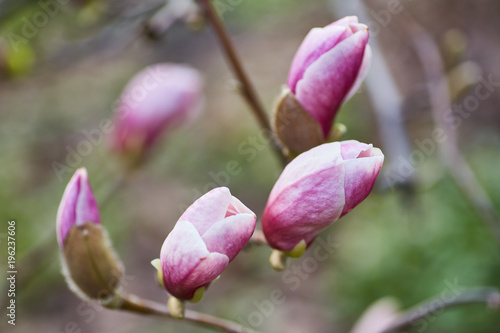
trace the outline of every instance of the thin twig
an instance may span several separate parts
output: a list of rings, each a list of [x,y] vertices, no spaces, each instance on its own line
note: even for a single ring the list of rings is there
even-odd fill
[[[441,296],[433,298],[421,304],[414,307],[401,315],[388,327],[379,333],[389,333],[398,332],[410,326],[419,320],[432,315],[436,315],[438,311],[462,305],[481,304],[485,304],[495,309],[500,309],[500,291],[495,288],[479,288],[475,289],[471,289],[460,293],[458,296],[445,299]]]
[[[260,333],[256,331],[242,326],[234,322],[206,314],[186,309],[184,320],[197,325],[219,330],[230,333]],[[166,305],[147,300],[145,300],[133,295],[124,295],[121,300],[121,305],[116,310],[126,311],[144,315],[155,315],[174,319],[170,314]]]
[[[500,244],[500,217],[486,192],[476,178],[473,172],[459,150],[456,132],[451,123],[447,121],[446,114],[453,112],[451,104],[451,100],[449,88],[445,72],[443,61],[438,48],[430,35],[420,26],[415,22],[407,20],[412,23],[409,27],[415,47],[416,52],[420,59],[428,82],[428,91],[435,127],[443,130],[446,136],[446,140],[440,144],[441,152],[444,163],[450,171],[457,184],[461,189],[464,194],[470,201],[484,222],[490,229],[498,243]]]
[[[211,23],[216,33],[227,58],[240,85],[239,85],[242,95],[254,114],[262,128],[272,134],[272,129],[266,112],[247,73],[246,72],[226,29],[211,4],[209,0],[200,0],[201,5],[209,22]],[[274,139],[271,142],[271,146],[284,166],[288,163],[288,159],[284,156],[281,148]]]

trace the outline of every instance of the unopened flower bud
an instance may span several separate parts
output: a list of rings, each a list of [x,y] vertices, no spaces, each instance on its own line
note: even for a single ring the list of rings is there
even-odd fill
[[[187,300],[193,302],[200,301],[208,285],[219,276],[250,239],[255,229],[256,217],[254,213],[233,196],[227,188],[221,187],[212,190],[203,196],[190,206],[179,219],[174,228],[166,239],[161,249],[160,260],[161,279],[164,286],[171,295],[182,301]],[[171,301],[170,305],[178,303]]]
[[[123,270],[122,266],[111,246],[106,232],[101,226],[97,204],[89,184],[86,170],[82,168],[77,170],[67,186],[60,204],[57,217],[57,233],[64,273],[67,283],[76,294],[85,299],[91,299],[103,301],[107,301],[113,296],[119,285]]]
[[[371,60],[371,48],[367,45],[369,36],[367,26],[358,22],[358,17],[350,16],[337,21],[323,28],[315,28],[310,31],[299,48],[295,56],[290,69],[287,84],[289,91],[283,92],[286,100],[278,103],[276,110],[276,118],[282,117],[285,113],[288,124],[280,123],[283,127],[278,133],[278,138],[293,152],[300,153],[317,145],[318,140],[324,143],[328,138],[336,115],[342,104],[352,97],[359,87],[367,73]],[[306,117],[301,114],[306,111],[317,124],[321,130],[322,138],[318,138],[317,130]],[[290,98],[289,94],[294,95],[295,99]],[[282,110],[288,107],[292,110]],[[297,117],[292,116],[297,111]]]
[[[366,198],[371,191],[377,176],[382,166],[384,157],[381,151],[373,146],[352,140],[323,144],[299,155],[284,170],[271,191],[262,219],[262,225],[263,231],[270,246],[291,257],[300,257],[312,242],[319,232],[346,214]],[[281,258],[275,253],[274,258]]]
[[[188,66],[165,63],[151,66],[140,72],[128,83],[119,100],[115,111],[113,141],[113,146],[116,151],[136,157],[146,153],[159,139],[164,133],[176,127],[197,115],[203,104],[202,88],[203,82],[201,76],[197,70]]]

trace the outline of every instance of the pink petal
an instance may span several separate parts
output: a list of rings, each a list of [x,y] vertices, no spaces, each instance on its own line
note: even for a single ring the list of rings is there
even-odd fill
[[[285,188],[290,186],[300,179],[317,173],[323,170],[342,164],[343,160],[341,156],[341,146],[339,142],[335,142],[331,143],[325,144],[313,148],[308,151],[301,154],[292,161],[283,171],[273,188],[269,197],[269,202],[274,201],[276,196]]]
[[[343,160],[346,160],[355,159],[359,156],[361,152],[368,150],[370,150],[373,146],[370,144],[361,143],[361,142],[354,140],[346,140],[348,141],[344,141],[340,142],[341,146],[341,156]]]
[[[301,80],[308,66],[318,59],[322,55],[331,49],[342,40],[342,38],[347,29],[345,26],[334,25],[323,28],[315,28],[311,30],[305,38],[298,50],[293,60],[289,73],[287,84],[294,94],[296,90],[296,85],[299,80]]]
[[[341,144],[336,142],[321,145],[301,154],[296,158],[285,168],[270,194],[262,220],[263,230],[269,242],[275,247],[286,251],[290,250],[303,239],[308,243],[316,236],[317,232],[332,223],[340,216],[345,202],[344,185],[344,162],[341,156]]]
[[[179,221],[188,221],[194,225],[198,231],[201,236],[215,223],[224,219],[230,203],[232,201],[232,197],[228,188],[226,187],[220,187],[212,190],[201,197],[188,208],[179,219]]]
[[[338,219],[344,206],[345,195],[343,186],[344,182],[344,165],[340,164],[308,175],[298,180],[293,184],[280,191],[275,200],[268,202],[262,218],[262,225],[266,238],[272,247],[286,251],[290,250],[303,239],[309,245],[320,231]]]
[[[115,146],[118,150],[126,148],[138,140],[147,146],[151,146],[165,130],[173,127],[193,116],[192,113],[197,112],[202,101],[201,93],[203,81],[199,73],[194,69],[188,66],[169,64],[158,64],[146,68],[134,77],[128,84],[124,90],[115,111]]]
[[[342,216],[346,214],[365,199],[371,191],[382,166],[384,160],[384,156],[380,150],[369,145],[369,147],[359,152],[357,157],[345,160],[345,198],[346,203],[342,212]]]
[[[97,203],[92,192],[88,179],[86,168],[80,168],[75,173],[67,185],[57,212],[57,216],[56,225],[58,242],[61,249],[62,249],[66,236],[73,225],[81,225],[86,222],[101,223]]]
[[[188,300],[193,298],[195,291],[202,286],[206,287],[224,271],[229,262],[228,256],[214,252],[204,259],[202,259],[192,272],[177,286],[175,292],[168,290],[173,295],[180,299]]]
[[[321,56],[307,68],[302,79],[296,84],[296,97],[302,105],[311,115],[316,120],[321,124],[325,137],[327,137],[331,127],[334,117],[344,98],[354,84],[360,68],[368,39],[368,33],[366,30],[357,32],[350,37],[340,42],[332,49]]]
[[[76,210],[76,225],[82,225],[87,222],[101,223],[99,213],[98,206],[89,183],[88,178],[86,170],[82,175],[80,179],[80,192],[79,192]]]
[[[372,52],[371,48],[368,44],[365,49],[365,52],[363,58],[362,63],[355,81],[351,89],[342,102],[342,104],[349,100],[358,90],[366,77],[370,68],[371,64],[372,56]]]
[[[166,239],[162,247],[160,254],[160,258],[162,269],[164,285],[168,291],[176,296],[186,293],[190,293],[195,291],[185,287],[185,281],[191,279],[190,276],[200,264],[211,255],[195,227],[190,223],[186,221],[179,221]],[[200,277],[201,272],[198,271],[196,275],[204,281],[204,277]],[[207,274],[210,275],[210,269]]]
[[[239,213],[243,213],[250,214],[255,216],[255,214],[238,199],[236,197],[232,196],[231,201],[227,210],[225,218]]]
[[[216,252],[224,254],[232,261],[250,239],[255,229],[256,221],[256,216],[253,214],[239,214],[228,217],[223,220],[216,223],[210,229],[206,231],[202,238],[210,252]]]

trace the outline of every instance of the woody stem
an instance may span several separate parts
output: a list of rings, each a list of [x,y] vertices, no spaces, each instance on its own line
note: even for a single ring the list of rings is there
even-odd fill
[[[272,129],[266,112],[249,77],[244,68],[241,60],[234,46],[224,25],[221,21],[210,2],[210,0],[200,0],[201,5],[203,8],[207,19],[212,25],[217,35],[226,57],[231,66],[234,73],[238,80],[242,96],[250,107],[261,127],[268,132],[272,134]],[[283,165],[287,165],[287,159],[282,152],[281,148],[278,144],[275,139],[271,139],[271,146]]]
[[[120,295],[120,301],[118,306],[110,306],[111,309],[126,311],[144,315],[154,315],[174,319],[171,314],[170,314],[166,305],[143,299],[134,295]],[[186,309],[184,318],[182,320],[201,326],[230,333],[260,333],[253,330],[242,326],[234,322],[199,312]]]
[[[441,295],[438,297],[433,298],[407,311],[401,315],[388,327],[379,333],[393,333],[398,332],[410,326],[414,323],[429,316],[436,315],[438,311],[462,305],[479,304],[486,304],[493,308],[498,309],[500,308],[500,291],[495,288],[478,288],[464,291],[453,297],[446,297],[446,299]]]

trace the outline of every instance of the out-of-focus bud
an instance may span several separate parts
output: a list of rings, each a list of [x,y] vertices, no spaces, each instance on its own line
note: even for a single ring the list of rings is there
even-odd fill
[[[288,99],[284,103],[289,104],[293,94],[296,101],[292,101],[292,107],[301,113],[299,106],[316,121],[323,135],[322,143],[328,138],[335,117],[340,106],[351,97],[358,89],[367,73],[371,60],[371,48],[367,45],[369,37],[368,29],[366,25],[358,23],[358,17],[350,16],[337,21],[323,28],[315,28],[310,31],[296,53],[289,72],[286,91],[282,94],[282,98]],[[278,100],[275,117],[288,119],[286,126],[290,127],[296,136],[293,141],[305,140],[307,148],[313,148],[317,140],[309,140],[308,129],[300,130],[296,129],[303,124],[307,127],[311,127],[310,121],[304,121],[304,116],[293,117],[293,113],[279,109],[283,102]],[[285,146],[290,145],[289,136],[278,136]],[[314,129],[313,134],[314,139],[318,130]],[[305,133],[305,138],[300,137],[301,133]],[[286,131],[285,127],[281,132]]]
[[[201,8],[195,0],[169,0],[146,24],[146,32],[153,38],[158,38],[168,30],[176,21],[181,20],[185,22],[190,29],[197,30],[204,26],[203,14]]]
[[[161,270],[161,281],[169,293],[178,300],[196,302],[201,299],[205,290],[211,282],[219,276],[249,240],[254,232],[256,221],[256,215],[236,198],[232,196],[228,188],[220,187],[207,193],[191,205],[179,219],[174,228],[166,239],[161,249],[159,270]],[[168,303],[173,308],[178,307],[179,302],[173,300]],[[177,317],[183,317],[179,313]]]
[[[157,141],[163,133],[196,116],[203,106],[203,97],[202,93],[203,81],[201,76],[197,70],[188,66],[164,63],[150,66],[139,73],[130,81],[122,93],[115,110],[113,145],[116,151],[137,157],[147,152]]]
[[[60,249],[64,275],[69,286],[80,298],[106,301],[111,299],[118,287],[123,271],[122,266],[111,246],[106,232],[101,225],[97,204],[89,184],[86,170],[82,168],[76,171],[66,188],[58,210],[57,219],[57,236]]]
[[[300,257],[319,232],[347,213],[366,198],[371,191],[383,163],[384,157],[380,150],[370,145],[351,140],[347,141],[323,144],[299,155],[286,167],[274,186],[270,194],[262,219],[263,231],[270,246],[292,257]]]
[[[368,308],[360,317],[352,329],[350,333],[379,333],[390,327],[388,326],[395,321],[399,315],[400,305],[396,299],[388,297],[387,298],[383,298],[377,301]]]

